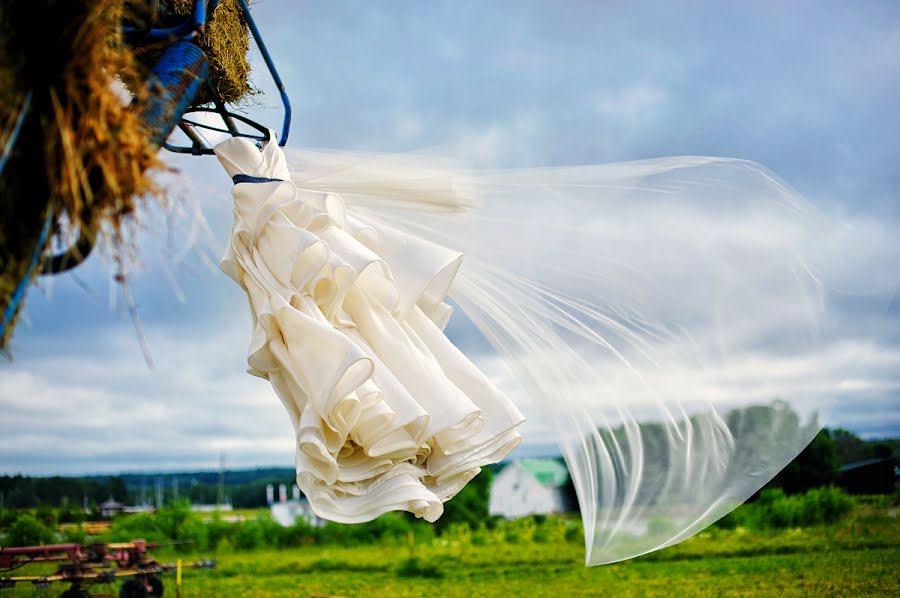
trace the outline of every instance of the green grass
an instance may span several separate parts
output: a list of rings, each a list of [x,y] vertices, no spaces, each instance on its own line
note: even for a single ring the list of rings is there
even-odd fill
[[[497,597],[502,596],[692,596],[711,595],[728,596],[897,595],[900,588],[900,528],[895,520],[888,517],[824,527],[755,534],[738,529],[709,531],[670,549],[619,564],[590,568],[582,566],[583,548],[574,543],[472,545],[460,542],[414,547],[419,577],[408,570],[409,547],[306,548],[293,550],[219,555],[219,569],[189,596],[289,597],[315,595],[358,597],[389,596]]]
[[[456,597],[563,596],[875,596],[900,595],[900,526],[895,508],[863,507],[836,524],[763,531],[713,528],[671,548],[622,563],[585,569],[581,542],[568,541],[554,529],[538,534],[539,526],[528,533],[509,537],[503,533],[461,531],[411,546],[406,538],[374,546],[315,546],[242,552],[232,550],[198,554],[198,558],[216,557],[219,566],[213,571],[186,571],[183,597],[298,597],[318,595],[368,598],[436,596]],[[1,595],[42,595],[29,588]],[[167,595],[174,596],[174,577],[166,576]],[[160,558],[174,558],[174,554],[159,553]],[[48,595],[57,596],[61,586]]]

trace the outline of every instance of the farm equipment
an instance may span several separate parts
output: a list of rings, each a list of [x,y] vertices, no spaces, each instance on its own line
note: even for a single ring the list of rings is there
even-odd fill
[[[125,579],[119,590],[119,598],[145,598],[162,596],[164,589],[162,574],[175,570],[180,572],[181,567],[196,569],[215,568],[215,561],[210,560],[185,563],[159,563],[147,550],[161,546],[141,540],[125,543],[93,544],[86,545],[66,544],[8,548],[0,548],[0,596],[3,589],[12,588],[18,584],[31,584],[37,588],[45,588],[54,583],[69,583],[70,587],[60,594],[60,598],[84,598],[104,596],[101,594],[94,594],[85,589],[94,585],[115,583],[119,579]],[[2,576],[24,566],[43,563],[59,563],[55,572],[44,575]]]

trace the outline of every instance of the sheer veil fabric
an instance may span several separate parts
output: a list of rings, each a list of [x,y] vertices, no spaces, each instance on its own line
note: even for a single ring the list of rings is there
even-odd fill
[[[535,405],[565,457],[579,499],[588,565],[616,562],[677,543],[708,526],[753,494],[792,460],[821,428],[830,410],[853,388],[872,383],[862,367],[889,332],[884,315],[896,291],[900,260],[887,232],[875,222],[849,228],[826,216],[758,163],[723,158],[677,157],[616,164],[476,173],[427,157],[293,150],[287,156],[271,141],[261,151],[242,139],[224,141],[215,151],[228,172],[282,180],[234,185],[235,227],[221,266],[249,295],[254,328],[248,361],[251,373],[270,379],[297,429],[297,480],[318,515],[340,522],[364,521],[390,510],[407,510],[432,521],[481,466],[501,460],[519,443],[520,412],[502,393]],[[441,333],[451,314],[445,295],[463,311],[493,347],[512,379],[490,381]]]

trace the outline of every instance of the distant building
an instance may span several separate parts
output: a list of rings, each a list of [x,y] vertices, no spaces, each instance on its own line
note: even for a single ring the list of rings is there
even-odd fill
[[[511,519],[537,514],[548,514],[569,512],[577,510],[574,491],[567,467],[562,459],[523,459],[513,462],[506,466],[494,477],[491,488],[489,511],[491,515],[498,515]]]
[[[225,503],[223,504],[191,504],[191,511],[208,513],[213,512],[229,512],[233,511],[233,505],[229,503]]]
[[[157,510],[154,506],[146,504],[142,505],[125,506],[122,512],[126,514],[145,513],[153,513]]]
[[[111,497],[106,501],[100,504],[100,510],[101,516],[105,518],[110,518],[125,511],[125,505],[117,501]]]
[[[839,486],[848,492],[855,494],[892,494],[895,489],[895,485],[898,478],[896,464],[896,457],[888,456],[877,458],[869,459],[845,465],[839,469]]]
[[[292,488],[292,500],[287,500],[287,489],[285,484],[280,484],[278,493],[279,501],[273,503],[274,493],[274,488],[271,484],[267,486],[267,500],[273,520],[286,527],[294,525],[297,519],[302,518],[310,525],[314,527],[321,527],[325,525],[325,520],[321,519],[314,513],[305,497],[301,497],[300,489],[295,484]]]

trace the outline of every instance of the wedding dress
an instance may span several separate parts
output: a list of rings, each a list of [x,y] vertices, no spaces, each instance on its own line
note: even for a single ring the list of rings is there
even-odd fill
[[[872,222],[849,228],[822,213],[761,166],[737,159],[679,157],[607,165],[472,173],[428,157],[299,151],[286,154],[272,141],[259,148],[241,138],[217,145],[216,155],[234,181],[234,229],[221,268],[247,292],[254,326],[248,360],[251,373],[268,379],[288,411],[297,434],[297,481],[318,516],[341,522],[362,522],[394,509],[435,521],[443,505],[486,465],[503,460],[519,443],[523,416],[507,395],[539,416],[531,425],[540,441],[552,435],[563,452],[579,497],[588,565],[613,562],[665,547],[693,535],[745,500],[788,464],[820,429],[829,410],[847,389],[872,383],[861,367],[888,329],[883,317],[896,287],[899,259],[887,232]],[[496,352],[473,351],[484,364],[502,363],[510,374],[491,381],[442,333],[453,312],[448,297],[474,324]]]
[[[515,427],[524,419],[516,408],[442,333],[452,309],[442,301],[462,261],[458,252],[385,226],[376,227],[349,213],[339,195],[297,188],[291,181],[282,149],[272,142],[259,151],[251,142],[238,138],[217,146],[216,155],[234,181],[235,226],[221,268],[248,292],[254,328],[248,360],[250,372],[269,380],[292,418],[297,438],[297,482],[320,517],[344,523],[366,522],[390,510],[407,510],[431,522],[442,514],[444,502],[459,492],[483,465],[499,462],[522,440]]]

